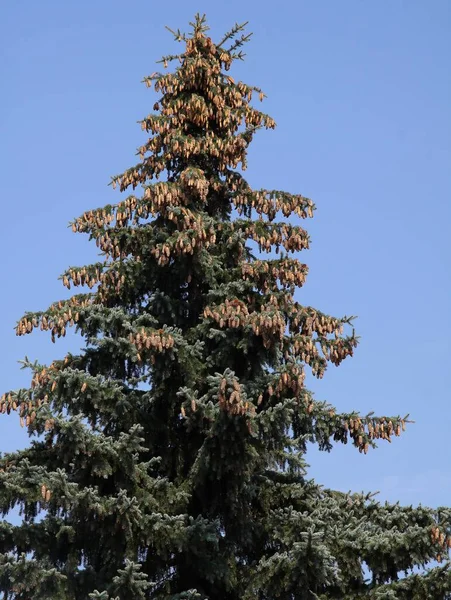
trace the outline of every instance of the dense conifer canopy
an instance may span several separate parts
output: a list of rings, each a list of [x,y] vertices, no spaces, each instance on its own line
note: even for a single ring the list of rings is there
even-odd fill
[[[28,448],[0,457],[0,508],[5,517],[18,506],[22,520],[16,525],[4,520],[0,527],[0,590],[7,600],[85,600],[208,599],[212,600],[447,599],[451,586],[447,547],[451,546],[450,510],[380,504],[372,497],[326,490],[306,476],[304,455],[309,441],[328,451],[334,442],[350,442],[364,454],[379,440],[389,441],[404,429],[405,418],[337,412],[332,405],[316,401],[304,384],[306,369],[322,379],[328,364],[340,365],[358,346],[351,318],[331,316],[294,300],[295,290],[304,284],[308,269],[295,255],[309,247],[309,237],[302,224],[315,213],[313,201],[297,193],[251,188],[243,175],[248,147],[259,128],[274,129],[274,120],[253,106],[265,97],[260,89],[234,80],[228,73],[249,37],[238,24],[217,44],[210,39],[204,17],[197,16],[188,35],[172,32],[182,45],[181,54],[162,58],[164,72],[152,74],[144,80],[158,95],[153,111],[140,122],[148,138],[139,150],[140,163],[112,178],[112,186],[127,194],[118,203],[89,211],[73,221],[73,232],[87,233],[101,250],[102,260],[94,265],[70,267],[61,277],[67,289],[84,286],[88,291],[57,301],[47,311],[27,313],[17,324],[18,336],[42,329],[56,341],[72,326],[85,340],[80,355],[69,354],[49,365],[24,361],[31,372],[30,388],[7,392],[1,399],[2,413],[16,412],[32,438]],[[412,572],[434,560],[441,564],[433,568]]]

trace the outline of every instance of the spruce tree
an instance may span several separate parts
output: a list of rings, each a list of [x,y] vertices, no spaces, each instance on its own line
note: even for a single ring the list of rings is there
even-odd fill
[[[364,454],[379,440],[389,441],[404,429],[405,418],[338,413],[332,405],[315,400],[304,384],[306,369],[321,379],[329,363],[339,365],[358,345],[350,317],[338,318],[294,301],[295,290],[304,284],[308,268],[293,255],[309,247],[309,238],[300,221],[313,216],[314,204],[306,197],[277,190],[252,189],[243,176],[247,149],[257,129],[274,129],[274,120],[254,107],[251,101],[265,98],[261,89],[236,81],[228,74],[232,61],[243,58],[242,45],[250,38],[238,24],[216,45],[208,36],[205,18],[197,15],[189,35],[173,32],[183,47],[180,55],[163,58],[164,69],[175,60],[175,71],[151,74],[144,82],[159,95],[153,112],[140,123],[150,137],[139,150],[141,163],[112,178],[112,186],[129,193],[116,204],[89,211],[72,222],[74,232],[87,233],[100,249],[102,261],[88,266],[72,266],[61,277],[67,289],[87,285],[87,291],[56,302],[47,311],[27,313],[17,324],[18,336],[42,329],[56,341],[71,326],[84,338],[83,352],[66,355],[49,365],[24,360],[31,373],[31,387],[5,393],[1,400],[2,413],[16,412],[32,439],[28,448],[0,457],[0,509],[6,517],[14,507],[20,508],[20,524],[3,521],[0,527],[0,590],[6,600],[103,600],[186,599],[235,600],[387,599],[423,600],[450,598],[451,584],[447,547],[451,546],[451,510],[380,504],[372,496],[326,490],[307,477],[304,458],[308,441],[330,451],[334,442],[350,442]]]

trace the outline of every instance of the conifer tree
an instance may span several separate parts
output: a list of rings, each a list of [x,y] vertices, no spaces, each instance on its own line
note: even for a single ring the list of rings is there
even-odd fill
[[[187,599],[234,600],[390,599],[421,600],[450,598],[451,582],[447,551],[451,543],[451,510],[380,504],[373,497],[324,489],[306,476],[304,457],[309,440],[328,451],[335,442],[350,442],[364,454],[379,440],[389,441],[404,429],[405,418],[339,413],[331,405],[315,400],[304,384],[306,368],[321,379],[329,363],[338,365],[357,348],[351,318],[331,316],[294,300],[295,290],[304,284],[308,268],[293,255],[309,247],[309,238],[300,220],[312,217],[315,207],[310,199],[278,190],[252,189],[243,176],[247,149],[257,129],[274,129],[274,120],[254,107],[251,101],[265,98],[261,89],[236,81],[228,74],[232,61],[243,58],[242,45],[250,38],[238,24],[216,44],[208,36],[205,18],[197,15],[189,35],[173,32],[183,47],[180,55],[163,58],[164,69],[175,60],[175,71],[151,74],[144,82],[159,95],[153,112],[140,123],[150,137],[139,150],[140,163],[112,179],[112,186],[127,194],[116,204],[89,211],[73,221],[73,232],[87,233],[102,251],[100,263],[68,268],[61,280],[68,289],[84,286],[89,290],[54,303],[47,311],[27,313],[17,325],[18,336],[42,329],[56,341],[71,326],[85,339],[83,352],[62,357],[49,365],[24,360],[31,373],[30,388],[7,392],[1,399],[2,413],[16,412],[32,439],[27,449],[0,456],[0,508],[5,517],[17,506],[22,518],[17,526],[5,520],[0,526],[0,590],[6,600],[106,600]],[[414,570],[438,559],[437,567]]]

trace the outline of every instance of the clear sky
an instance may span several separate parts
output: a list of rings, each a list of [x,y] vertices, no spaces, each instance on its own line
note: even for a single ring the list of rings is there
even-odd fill
[[[235,76],[263,88],[268,96],[265,108],[279,124],[275,132],[260,132],[250,153],[248,178],[253,186],[281,189],[310,196],[319,208],[308,226],[313,240],[312,249],[301,257],[310,267],[309,279],[297,299],[337,316],[357,314],[356,329],[362,340],[355,356],[314,385],[316,397],[334,403],[339,410],[355,409],[380,414],[410,414],[416,421],[401,438],[363,456],[350,446],[338,447],[331,454],[310,452],[311,475],[319,482],[345,490],[379,490],[382,498],[416,504],[450,505],[451,481],[450,441],[451,289],[451,3],[447,0],[380,0],[262,1],[230,0],[226,2],[178,0],[157,3],[149,0],[24,1],[3,3],[0,12],[0,159],[2,242],[0,273],[0,390],[5,391],[30,383],[16,362],[26,355],[48,363],[80,345],[73,336],[53,346],[45,333],[16,339],[13,327],[24,311],[44,309],[67,294],[57,278],[68,265],[81,265],[96,259],[96,246],[66,228],[68,221],[86,210],[119,200],[108,184],[109,178],[135,163],[135,148],[145,140],[136,122],[151,111],[155,96],[139,82],[156,69],[155,61],[176,47],[163,25],[184,29],[197,11],[206,12],[216,39],[234,23],[249,20],[254,35],[246,61],[235,69]],[[22,447],[26,440],[15,416],[0,416],[0,450]]]

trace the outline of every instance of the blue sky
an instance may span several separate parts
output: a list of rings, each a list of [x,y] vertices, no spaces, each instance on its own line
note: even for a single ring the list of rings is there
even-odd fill
[[[25,355],[48,362],[80,344],[73,336],[54,346],[44,333],[16,339],[13,327],[25,310],[40,310],[67,295],[57,277],[68,265],[88,263],[96,258],[96,246],[66,228],[68,221],[85,210],[119,200],[108,184],[110,177],[135,163],[135,149],[144,139],[137,121],[151,111],[155,97],[139,81],[156,69],[155,61],[176,47],[163,25],[184,29],[197,11],[206,12],[216,39],[235,22],[249,20],[254,36],[245,62],[237,66],[233,75],[263,88],[268,96],[265,108],[279,124],[275,132],[260,132],[250,153],[248,180],[256,187],[276,188],[307,195],[317,203],[316,218],[308,223],[313,248],[301,257],[310,267],[309,279],[297,299],[337,316],[357,314],[356,329],[362,341],[354,357],[313,386],[317,397],[336,405],[339,410],[357,409],[378,414],[410,414],[416,421],[401,438],[363,456],[350,446],[338,447],[330,454],[310,452],[311,475],[323,484],[345,490],[380,490],[381,498],[415,504],[447,505],[451,491],[451,463],[449,459],[451,330],[450,303],[451,281],[451,78],[448,65],[451,54],[451,5],[448,0],[398,0],[371,2],[359,0],[286,1],[277,3],[230,0],[226,3],[182,0],[156,4],[145,0],[95,0],[88,2],[39,1],[4,2],[0,22],[0,71],[2,94],[0,121],[0,161],[2,232],[0,315],[0,390],[28,385],[29,379],[16,362]],[[22,447],[27,440],[15,417],[0,416],[0,450]]]

